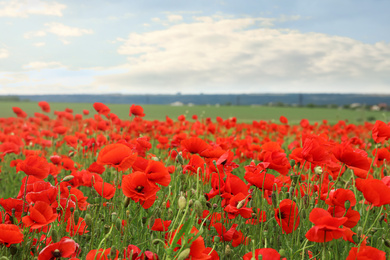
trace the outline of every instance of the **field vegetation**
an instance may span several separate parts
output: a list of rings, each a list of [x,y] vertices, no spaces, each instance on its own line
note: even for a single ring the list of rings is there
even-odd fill
[[[0,259],[36,259],[40,260],[71,259],[160,259],[165,260],[274,259],[365,259],[386,260],[390,246],[388,217],[390,200],[389,152],[390,125],[384,120],[352,122],[344,120],[340,110],[313,110],[257,107],[218,107],[211,112],[204,107],[183,108],[154,106],[87,104],[52,104],[40,103],[14,103],[12,116],[0,118]],[[328,111],[335,111],[332,119]],[[363,116],[372,115],[366,111]]]

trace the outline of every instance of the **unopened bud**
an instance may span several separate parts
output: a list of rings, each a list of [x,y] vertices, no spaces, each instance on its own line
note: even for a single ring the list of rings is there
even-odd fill
[[[126,208],[129,206],[131,199],[128,197],[127,196],[124,200],[123,204],[125,209]]]
[[[155,156],[154,156],[150,159],[154,161],[159,161],[159,158]]]
[[[79,222],[78,221],[80,217],[80,214],[78,210],[74,210],[74,218],[75,222]]]
[[[279,253],[281,257],[286,257],[286,253],[285,248],[284,250],[283,248],[279,250]]]
[[[53,242],[55,243],[59,242],[59,240],[58,233],[56,229],[51,229],[51,237]]]
[[[186,249],[182,251],[179,255],[177,259],[179,260],[183,260],[187,258],[188,258],[188,257],[190,253],[190,248],[186,248]]]
[[[272,192],[271,197],[273,208],[277,208],[278,205],[277,200],[276,193],[274,192]]]
[[[226,245],[225,250],[225,256],[228,257],[232,255],[232,251],[229,245]]]
[[[85,216],[85,219],[84,219],[87,226],[91,226],[93,221],[92,222],[92,218],[90,214],[88,212]]]
[[[114,212],[112,213],[111,214],[111,219],[112,223],[116,223],[115,222],[117,218],[117,214],[118,213]]]
[[[64,177],[62,181],[65,182],[71,181],[74,177],[74,175],[68,175]]]
[[[390,248],[390,240],[386,239],[384,241],[385,246],[389,248]]]
[[[181,195],[178,200],[178,206],[180,210],[183,210],[186,206],[186,198],[182,195]]]
[[[181,152],[179,153],[178,153],[176,157],[176,161],[177,161],[182,165],[184,165],[185,164],[184,159]]]
[[[243,207],[245,203],[246,199],[246,198],[238,202],[237,207],[237,209],[239,209]]]
[[[203,210],[202,203],[198,200],[197,199],[194,203],[194,206],[195,212],[198,216],[202,216],[203,212]]]
[[[315,174],[320,175],[324,172],[323,171],[321,167],[322,166],[316,166],[314,169]]]
[[[118,231],[121,230],[122,226],[122,220],[119,218],[117,218],[115,224],[116,228]]]
[[[216,243],[220,241],[221,240],[219,236],[214,236],[213,239],[214,242]]]
[[[363,234],[363,229],[360,225],[357,230],[357,236],[360,238]]]
[[[344,204],[344,206],[346,210],[347,212],[349,208],[350,208],[351,204],[349,200],[346,200]]]

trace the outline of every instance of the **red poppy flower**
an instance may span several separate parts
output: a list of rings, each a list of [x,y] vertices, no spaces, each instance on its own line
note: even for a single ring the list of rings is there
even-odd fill
[[[40,201],[37,201],[34,206],[29,209],[29,215],[22,218],[23,223],[26,227],[30,227],[32,229],[37,229],[41,227],[45,226],[56,220],[58,214],[54,213],[52,207],[48,204],[44,202]]]
[[[17,220],[21,220],[20,219],[22,215],[23,205],[24,203],[24,212],[27,212],[28,208],[28,204],[24,202],[20,199],[9,198],[7,199],[0,198],[0,205],[3,207],[7,214],[8,214],[11,216],[13,215],[13,211],[15,212],[14,216],[15,216]]]
[[[264,162],[268,162],[269,163],[268,167],[269,169],[273,169],[283,175],[287,175],[291,167],[286,155],[284,151],[277,142],[269,142],[264,144],[261,148],[262,150],[259,156],[259,160]]]
[[[111,248],[106,248],[108,249],[97,249],[89,251],[85,259],[88,260],[109,260],[109,259],[113,260],[117,260],[119,255],[119,251],[117,249],[116,252],[116,256],[112,259],[113,258],[109,258],[109,256],[111,252]]]
[[[89,110],[85,109],[83,109],[83,114],[85,115],[89,115]]]
[[[142,206],[146,209],[153,205],[156,198],[156,193],[161,189],[157,185],[149,181],[146,175],[146,173],[137,171],[129,175],[124,175],[122,182],[122,190],[125,196],[129,197],[136,202],[140,202]]]
[[[148,164],[145,170],[146,175],[149,180],[155,183],[157,183],[163,186],[168,186],[171,180],[171,177],[167,169],[162,162],[159,161],[149,160]]]
[[[130,106],[129,116],[135,115],[133,116],[143,117],[145,116],[143,108],[141,106],[132,104],[131,108]]]
[[[355,195],[353,192],[353,191],[340,188],[340,189],[330,191],[328,199],[325,200],[325,203],[331,206],[339,206],[345,208],[345,204],[348,200],[350,204],[350,207],[352,207],[356,205],[356,200]]]
[[[99,114],[105,115],[107,117],[110,112],[111,111],[109,107],[104,104],[99,102],[95,102],[93,105],[94,108],[98,113]]]
[[[85,220],[82,218],[80,216],[76,224],[75,221],[72,216],[67,220],[66,232],[67,232],[71,235],[69,236],[73,236],[77,234],[82,235],[89,232],[90,231],[86,230],[87,226]]]
[[[284,116],[280,116],[280,118],[279,119],[282,124],[288,124],[288,119]]]
[[[160,218],[156,218],[154,222],[152,227],[148,227],[153,231],[167,231],[172,221],[170,220],[164,221]]]
[[[331,146],[324,136],[310,135],[304,135],[302,138],[302,143],[303,143],[301,152],[302,156],[302,158],[308,162],[312,163],[313,165],[317,165],[329,162],[331,157]]]
[[[243,256],[243,260],[252,260],[253,258],[257,260],[259,259],[259,256],[262,256],[261,260],[280,260],[280,254],[275,249],[269,248],[263,248],[261,249],[256,249],[255,251],[255,255],[254,257],[252,252],[250,252],[248,253]]]
[[[74,257],[78,254],[79,249],[79,245],[73,240],[67,237],[63,237],[59,242],[50,244],[41,250],[38,256],[38,260],[50,260],[63,258]]]
[[[18,226],[13,224],[0,224],[0,243],[6,244],[7,248],[8,247],[12,244],[17,244],[22,242],[23,240],[23,236],[22,232]]]
[[[386,260],[386,252],[380,250],[376,248],[364,245],[361,245],[360,248],[354,247],[352,247],[350,251],[346,260],[354,260],[358,259],[371,260],[369,259],[376,260]]]
[[[17,115],[17,117],[25,118],[27,117],[27,113],[22,110],[21,108],[17,107],[12,107],[13,112]]]
[[[101,182],[95,182],[93,185],[94,189],[98,192],[98,194],[108,200],[112,198],[115,194],[115,186],[109,183],[100,181]]]
[[[390,204],[390,187],[387,186],[383,181],[376,179],[359,179],[361,178],[357,179],[355,185],[358,190],[362,192],[365,199],[369,202],[378,207],[383,205]]]
[[[38,101],[38,104],[42,110],[44,112],[49,113],[50,111],[50,106],[48,102],[44,101],[40,101],[39,103]]]
[[[199,154],[209,148],[210,148],[210,145],[208,144],[202,139],[198,137],[191,137],[191,138],[181,141],[181,145],[183,146],[184,150],[189,152],[192,153],[197,153]]]
[[[95,162],[93,163],[88,167],[88,171],[99,174],[103,174],[104,170],[105,172],[105,168],[104,166],[99,164]]]
[[[387,124],[379,120],[377,120],[372,130],[372,136],[376,144],[377,143],[381,143],[389,139],[390,137],[390,126]]]
[[[329,207],[328,211],[332,216],[337,218],[346,217],[347,219],[347,221],[342,225],[345,227],[352,228],[356,226],[360,219],[360,213],[357,211],[349,208],[347,211],[344,207],[339,206]]]
[[[371,164],[369,160],[368,161],[367,153],[362,150],[356,149],[354,150],[348,143],[345,143],[341,144],[336,144],[332,151],[334,155],[340,162],[345,164],[348,168],[352,169],[355,175],[361,178],[366,178]]]
[[[256,166],[253,165],[245,166],[245,170],[246,169],[244,178],[251,184],[255,186],[260,189],[273,191],[273,186],[275,182],[275,176],[271,174],[267,174],[266,171],[267,166],[268,167],[269,163],[260,163]]]
[[[230,204],[225,207],[224,212],[225,210],[228,214],[228,218],[231,219],[235,218],[237,215],[241,215],[244,218],[250,218],[252,214],[252,208],[247,208],[246,206],[248,202],[248,197],[241,193],[239,193],[230,199],[229,203]]]
[[[119,170],[124,171],[131,167],[137,158],[137,154],[133,152],[130,147],[122,143],[113,143],[115,144],[110,144],[106,146],[102,149],[100,151],[97,159],[97,163],[101,165],[109,165],[114,167]]]
[[[321,208],[314,208],[311,212],[309,216],[310,221],[316,225],[308,231],[305,236],[309,241],[316,242],[328,242],[334,239],[342,238],[344,232],[342,228],[339,228],[339,226],[344,224],[348,219],[346,217],[338,218],[333,218],[329,212]]]
[[[18,165],[19,169],[19,171],[23,171],[25,174],[36,177],[40,179],[44,179],[49,175],[50,171],[50,166],[46,159],[42,157],[36,155],[32,155],[30,156],[29,156],[23,161]]]
[[[300,218],[298,214],[298,208],[296,204],[296,203],[289,199],[285,199],[280,202],[279,206],[280,207],[275,210],[275,218],[279,226],[281,226],[283,230],[282,233],[286,233],[289,234],[296,230],[299,226]]]

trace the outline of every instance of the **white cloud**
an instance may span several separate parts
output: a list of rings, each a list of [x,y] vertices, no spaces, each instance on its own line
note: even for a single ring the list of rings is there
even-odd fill
[[[38,42],[34,43],[34,46],[38,47],[42,47],[46,45],[46,43],[44,42]]]
[[[47,23],[43,24],[47,27],[46,31],[57,35],[61,37],[72,37],[81,36],[85,34],[92,34],[93,32],[93,30],[67,26],[63,24],[55,22],[51,22],[53,23]]]
[[[0,59],[6,58],[9,57],[9,52],[8,50],[4,48],[0,48]]]
[[[0,1],[0,17],[4,16],[5,17],[27,17],[30,15],[40,15],[57,16],[61,17],[63,15],[62,11],[66,8],[66,5],[55,2],[51,2],[36,0],[10,0],[6,1]]]
[[[366,91],[387,88],[390,81],[390,44],[384,42],[375,44],[365,44],[354,39],[318,33],[307,33],[286,29],[269,28],[274,22],[301,19],[297,16],[285,17],[276,19],[254,18],[228,19],[221,17],[198,17],[191,23],[175,24],[163,30],[141,33],[131,33],[118,49],[118,53],[128,56],[127,73],[97,77],[95,84],[109,85],[114,89],[129,90],[129,84],[134,89],[149,92],[145,90],[176,92],[180,87],[182,92],[197,92],[202,88],[209,92],[212,88],[217,92],[229,88],[234,91],[234,86],[242,86],[249,91],[258,92],[263,86],[268,86],[272,92],[272,87],[298,88],[309,90],[316,86],[323,91],[346,91],[354,92],[358,86],[371,86]]]
[[[60,68],[64,68],[65,66],[59,62],[45,62],[37,61],[35,62],[31,62],[23,66],[24,69],[33,70],[38,70],[38,71],[42,69],[51,69]]]
[[[183,18],[181,15],[168,15],[167,18],[169,22],[178,22],[184,19]]]
[[[29,39],[36,37],[41,37],[46,36],[46,32],[42,30],[38,30],[40,31],[33,31],[27,32],[24,34],[24,38]]]

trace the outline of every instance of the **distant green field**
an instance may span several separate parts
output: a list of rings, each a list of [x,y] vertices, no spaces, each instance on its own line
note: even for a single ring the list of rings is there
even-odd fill
[[[214,106],[181,106],[177,107],[166,105],[143,105],[145,115],[144,119],[149,120],[164,120],[166,115],[175,120],[180,115],[185,114],[189,119],[194,114],[201,118],[209,117],[214,120],[218,115],[224,119],[231,117],[236,117],[239,122],[249,122],[263,120],[273,120],[277,122],[281,115],[287,117],[290,123],[297,123],[304,118],[308,119],[311,123],[315,122],[319,122],[325,119],[331,123],[335,123],[340,120],[347,120],[351,123],[361,123],[368,120],[380,120],[387,121],[390,112],[329,108],[284,107],[253,106],[222,106],[218,107]],[[13,105],[19,107],[29,114],[29,116],[33,116],[34,112],[41,112],[40,108],[36,102],[10,102],[0,101],[0,117],[14,117],[15,115],[12,110]],[[72,108],[75,114],[82,114],[82,110],[86,109],[90,111],[90,117],[96,113],[91,103],[50,103],[51,107],[50,118],[55,110],[62,111],[66,108]],[[121,119],[125,119],[129,118],[129,109],[131,104],[106,104],[110,108],[112,113],[118,115]]]

